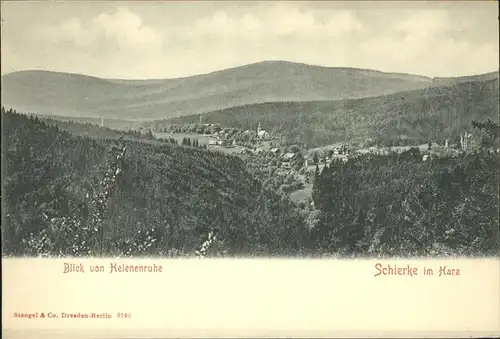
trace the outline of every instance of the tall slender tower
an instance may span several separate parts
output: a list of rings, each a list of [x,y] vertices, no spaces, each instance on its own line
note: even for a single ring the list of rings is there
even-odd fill
[[[101,127],[104,127],[104,117],[101,117]]]
[[[257,132],[259,134],[261,130],[261,125],[259,121]]]

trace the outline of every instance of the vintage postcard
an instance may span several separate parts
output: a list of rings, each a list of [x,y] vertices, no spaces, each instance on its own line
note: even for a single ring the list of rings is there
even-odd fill
[[[429,2],[373,1],[1,1],[1,152],[2,338],[379,337],[500,337],[500,250],[499,203],[500,144],[499,105],[499,14],[497,1]]]

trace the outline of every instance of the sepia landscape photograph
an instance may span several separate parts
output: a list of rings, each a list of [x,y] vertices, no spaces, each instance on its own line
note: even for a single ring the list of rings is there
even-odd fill
[[[1,2],[1,157],[2,165],[1,216],[2,257],[259,258],[379,258],[498,257],[500,253],[499,207],[500,141],[499,108],[499,34],[497,1],[443,2],[279,1],[51,2]]]

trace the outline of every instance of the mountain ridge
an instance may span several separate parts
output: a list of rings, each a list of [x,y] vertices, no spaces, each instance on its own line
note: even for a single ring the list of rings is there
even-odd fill
[[[348,70],[365,71],[389,75],[406,75],[413,76],[424,79],[436,80],[447,79],[470,78],[495,74],[500,72],[498,70],[483,73],[464,75],[452,77],[451,76],[445,77],[435,77],[417,74],[401,72],[392,72],[366,68],[354,67],[328,66],[317,65],[300,62],[295,62],[284,60],[264,60],[256,62],[235,66],[217,70],[202,73],[198,73],[187,76],[174,77],[170,78],[143,78],[129,79],[117,78],[99,77],[99,76],[82,73],[50,70],[30,69],[15,71],[2,74],[2,77],[13,74],[27,72],[36,72],[55,73],[73,75],[80,75],[86,77],[110,81],[138,82],[179,80],[201,76],[210,75],[222,72],[230,71],[242,68],[253,66],[279,64],[299,65],[303,66],[323,68],[333,70]]]
[[[285,61],[264,61],[260,62],[183,78],[167,79],[131,80],[108,79],[74,73],[55,72],[38,70],[13,72],[2,76],[2,105],[22,111],[53,115],[81,117],[98,117],[151,120],[202,113],[244,105],[268,102],[299,101],[327,101],[373,97],[468,80],[499,77],[497,72],[459,78],[442,78],[437,82],[430,77],[400,73],[390,73],[374,70],[340,67],[325,67]]]

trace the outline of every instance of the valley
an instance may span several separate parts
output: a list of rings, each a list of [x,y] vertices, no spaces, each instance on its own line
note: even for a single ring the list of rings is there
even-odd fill
[[[434,79],[412,75],[343,68],[329,68],[284,62],[265,62],[182,79],[124,81],[48,72],[22,72],[2,76],[2,145],[2,158],[7,166],[2,187],[4,255],[97,255],[189,257],[200,253],[200,244],[211,243],[207,256],[344,256],[348,257],[385,256],[487,255],[497,252],[498,188],[495,184],[499,166],[498,72],[468,77]]]

